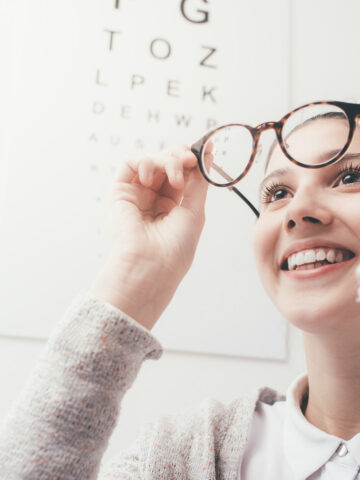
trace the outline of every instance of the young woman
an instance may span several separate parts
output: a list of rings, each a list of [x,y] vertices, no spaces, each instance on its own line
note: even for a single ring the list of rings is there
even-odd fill
[[[266,123],[256,128],[240,125],[219,129],[200,140],[193,147],[177,146],[148,157],[125,159],[120,166],[113,184],[110,209],[111,245],[107,261],[88,292],[79,295],[51,335],[37,367],[22,394],[7,416],[0,432],[0,472],[3,479],[152,479],[156,480],[203,479],[277,479],[360,479],[360,322],[360,303],[356,302],[357,289],[356,270],[360,248],[360,137],[356,125],[359,106],[331,102],[296,110],[278,122]],[[293,381],[285,397],[266,387],[225,405],[215,400],[207,400],[186,415],[161,418],[145,429],[137,441],[100,471],[101,458],[117,420],[122,398],[134,381],[143,360],[160,358],[163,348],[150,332],[191,265],[205,220],[204,211],[208,182],[229,187],[241,196],[235,185],[250,170],[262,129],[274,128],[278,138],[269,158],[260,192],[260,206],[254,230],[254,249],[259,275],[269,296],[285,317],[303,332],[308,372]],[[238,140],[242,134],[241,148],[248,133],[247,146],[251,150],[242,170],[232,174],[223,143],[239,148]]]

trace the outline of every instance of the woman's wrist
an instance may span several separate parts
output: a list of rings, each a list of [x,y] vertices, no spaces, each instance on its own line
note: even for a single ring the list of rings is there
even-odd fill
[[[157,285],[168,282],[159,282],[159,275],[152,269],[142,262],[133,263],[128,261],[108,261],[98,274],[89,291],[95,297],[112,305],[131,317],[147,329],[151,330],[174,294],[175,288],[171,291],[168,287],[167,290],[157,291]]]

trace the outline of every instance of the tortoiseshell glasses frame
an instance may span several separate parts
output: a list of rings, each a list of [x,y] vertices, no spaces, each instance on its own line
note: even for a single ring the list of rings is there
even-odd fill
[[[253,163],[256,156],[260,136],[262,132],[270,129],[274,129],[280,148],[288,159],[295,164],[304,168],[321,168],[332,164],[342,158],[350,146],[354,133],[356,125],[356,120],[360,115],[360,104],[334,101],[318,101],[306,104],[296,108],[288,113],[278,121],[265,122],[254,127],[248,125],[232,123],[220,126],[210,131],[191,146],[191,150],[197,158],[199,167],[204,177],[210,184],[221,187],[225,187],[233,191],[248,205],[256,216],[259,217],[259,212],[256,208],[234,185],[244,178],[249,171]],[[282,134],[285,123],[291,116],[300,110],[315,105],[327,105],[334,106],[343,111],[349,123],[348,137],[344,146],[337,154],[326,161],[321,163],[311,164],[305,164],[293,158],[287,150],[285,142]],[[237,178],[233,179],[217,165],[211,166],[228,182],[219,184],[213,181],[208,176],[202,160],[204,149],[208,140],[217,132],[221,130],[233,126],[239,126],[248,130],[252,137],[252,152],[246,166]]]

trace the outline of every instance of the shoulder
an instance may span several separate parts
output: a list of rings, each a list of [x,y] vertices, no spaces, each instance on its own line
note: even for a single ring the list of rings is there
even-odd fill
[[[188,436],[193,437],[197,434],[207,432],[220,442],[225,437],[234,426],[246,428],[251,420],[258,402],[262,402],[271,405],[286,398],[284,395],[269,387],[264,387],[242,395],[227,404],[210,397],[206,398],[198,404],[192,407],[172,415],[164,415],[158,418],[155,423],[151,424],[151,429],[154,433],[154,426],[157,432],[176,440],[178,434],[183,438]],[[146,428],[150,428],[149,423]]]
[[[273,403],[285,397],[274,390],[265,387],[239,396],[228,404],[213,398],[206,398],[198,404],[186,410],[181,411],[173,415],[163,415],[150,424],[145,425],[143,432],[147,431],[153,440],[157,439],[156,443],[157,455],[163,450],[164,456],[170,444],[186,457],[189,452],[194,453],[194,448],[200,452],[209,449],[218,457],[228,456],[228,452],[235,451],[237,456],[241,449],[246,446],[249,429],[253,418],[256,406],[259,401]]]
[[[140,435],[130,448],[119,456],[107,471],[111,473],[111,478],[119,478],[112,476],[114,471],[125,472],[138,472],[150,479],[176,478],[181,479],[235,478],[239,460],[248,442],[248,435],[257,403],[264,394],[264,388],[241,396],[227,404],[213,398],[205,398],[201,403],[172,415],[163,415],[143,426]]]

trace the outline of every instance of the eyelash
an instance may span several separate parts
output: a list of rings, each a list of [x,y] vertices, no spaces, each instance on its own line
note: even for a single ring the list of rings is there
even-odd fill
[[[272,203],[277,200],[271,200],[271,198],[277,191],[281,189],[286,191],[287,187],[277,182],[273,182],[265,186],[263,191],[261,195],[261,199],[262,203]],[[360,176],[360,165],[354,165],[351,163],[346,165],[342,166],[337,174],[336,181],[347,174],[354,174]]]

